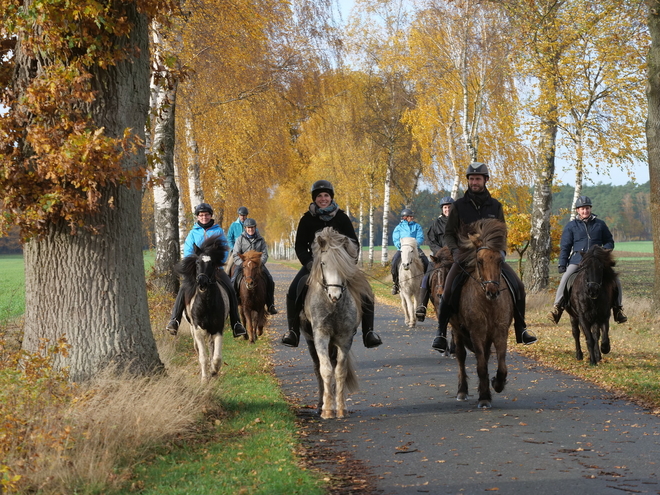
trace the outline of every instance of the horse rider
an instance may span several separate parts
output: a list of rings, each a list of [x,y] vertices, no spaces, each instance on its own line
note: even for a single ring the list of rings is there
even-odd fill
[[[394,244],[397,250],[392,259],[391,266],[391,271],[393,283],[392,291],[392,295],[399,294],[399,284],[398,271],[401,259],[401,239],[407,237],[411,237],[416,239],[419,256],[423,263],[425,273],[428,268],[429,262],[421,247],[424,241],[424,234],[421,225],[414,221],[414,212],[408,208],[404,208],[400,213],[401,220],[394,230],[392,235]]]
[[[435,220],[427,232],[427,238],[432,254],[436,255],[445,246],[444,237],[446,225],[454,200],[451,196],[445,196],[440,199],[441,214]],[[423,322],[425,319],[429,297],[428,278],[434,267],[432,262],[430,262],[427,270],[421,284],[418,300],[420,304],[416,310],[416,316],[418,321]]]
[[[208,203],[201,203],[195,207],[194,214],[197,220],[185,240],[184,247],[184,257],[194,254],[194,246],[201,246],[206,239],[217,236],[226,244],[227,241],[223,229],[213,220],[213,208]],[[217,269],[216,274],[218,281],[228,293],[230,302],[230,322],[234,338],[248,334],[240,321],[237,298],[232,284],[224,269]],[[185,307],[184,294],[182,288],[180,288],[173,308],[170,322],[166,325],[166,330],[173,335],[177,334],[179,326]],[[223,262],[227,260],[228,255],[226,252]]]
[[[334,199],[335,190],[332,184],[326,180],[317,180],[311,187],[312,202],[308,210],[301,218],[298,225],[295,242],[295,248],[296,254],[302,266],[290,285],[286,298],[288,329],[280,341],[285,345],[291,347],[298,347],[300,335],[300,313],[304,296],[298,303],[298,286],[301,279],[309,274],[313,263],[312,246],[316,233],[327,227],[331,227],[339,233],[344,235],[359,246],[359,242],[351,221],[347,214],[339,208]],[[362,303],[362,326],[363,342],[366,348],[373,348],[379,346],[382,342],[379,336],[374,331],[374,302],[364,297]]]
[[[486,164],[479,162],[473,162],[467,167],[466,176],[469,184],[464,196],[455,201],[448,217],[444,240],[446,244],[452,251],[454,262],[447,276],[438,314],[438,330],[432,344],[432,348],[441,352],[445,352],[447,348],[446,329],[452,313],[451,303],[452,285],[457,276],[462,269],[458,262],[458,237],[463,225],[468,225],[478,220],[492,218],[505,222],[504,213],[501,203],[492,197],[486,186],[489,176],[489,172]],[[528,331],[524,320],[525,314],[525,292],[523,283],[508,263],[504,262],[502,266],[502,273],[508,285],[514,300],[514,326],[517,342],[527,345],[535,343],[537,339],[532,333]],[[503,259],[506,253],[502,253]]]
[[[230,226],[228,230],[227,237],[228,244],[230,249],[233,250],[236,241],[239,237],[244,231],[244,223],[249,213],[248,208],[244,206],[242,206],[237,209],[238,217]]]
[[[274,297],[275,285],[272,276],[266,266],[268,258],[268,252],[267,245],[264,239],[257,230],[257,223],[255,219],[247,218],[243,223],[245,231],[240,235],[236,241],[232,252],[234,260],[233,274],[231,279],[232,285],[241,277],[243,270],[243,261],[239,255],[251,250],[261,253],[262,272],[266,281],[266,307],[269,314],[274,315],[278,313],[274,304]]]
[[[560,245],[560,251],[558,271],[562,276],[555,298],[553,309],[547,316],[557,325],[564,310],[564,293],[569,277],[576,272],[582,257],[582,252],[586,252],[592,245],[598,245],[606,249],[614,249],[613,237],[605,222],[592,213],[592,200],[586,196],[579,196],[576,201],[575,206],[577,214],[575,219],[566,224],[563,230]],[[617,296],[612,308],[614,320],[619,324],[627,322],[627,316],[623,313],[622,300],[622,289],[620,280],[616,276],[617,290]]]

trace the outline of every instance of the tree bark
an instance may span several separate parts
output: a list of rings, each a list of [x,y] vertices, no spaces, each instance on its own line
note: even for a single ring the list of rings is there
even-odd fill
[[[660,13],[657,2],[649,0],[649,12],[647,21],[651,38],[651,45],[647,56],[648,72],[647,96],[648,100],[648,116],[646,124],[646,129],[650,185],[650,207],[652,222],[652,231],[654,243],[655,261],[652,310],[656,315],[660,313],[660,258],[657,247],[660,242]]]
[[[55,367],[69,367],[70,379],[77,381],[88,379],[110,364],[138,373],[149,373],[162,369],[150,325],[141,239],[141,190],[120,186],[109,186],[104,189],[101,211],[88,219],[90,225],[98,226],[100,233],[96,235],[82,228],[74,235],[64,223],[48,225],[46,237],[30,241],[24,246],[25,264],[26,302],[23,348],[32,352],[38,350],[41,338],[54,342],[63,334],[71,346],[68,356],[57,355]],[[143,138],[149,103],[149,66],[147,20],[132,5],[130,19],[135,25],[130,37],[116,42],[131,44],[133,56],[106,70],[96,69],[92,79],[97,95],[91,109],[95,123],[111,136],[121,136],[126,128],[131,128]],[[37,72],[28,70],[45,62],[31,59],[19,46],[17,50],[17,88],[22,88]],[[146,165],[144,149],[136,154],[125,157],[122,166],[128,169]]]
[[[382,237],[382,244],[381,263],[384,267],[388,260],[388,244],[389,224],[388,220],[390,208],[390,195],[392,176],[392,154],[390,153],[388,161],[389,161],[386,173],[384,189],[383,204],[383,218],[382,222],[383,226]]]

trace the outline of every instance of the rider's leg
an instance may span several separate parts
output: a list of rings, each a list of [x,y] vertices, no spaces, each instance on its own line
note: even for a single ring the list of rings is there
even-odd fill
[[[615,321],[619,324],[627,322],[628,319],[626,315],[624,314],[622,304],[622,289],[620,280],[617,275],[616,280],[617,287],[616,304],[613,308],[613,316]]]
[[[275,286],[273,278],[268,269],[263,264],[262,269],[266,282],[266,302],[267,312],[272,315],[278,314],[278,312],[274,304],[274,298]]]
[[[391,292],[393,296],[399,293],[399,286],[398,271],[400,263],[401,254],[399,250],[397,250],[392,259],[391,264],[391,272],[393,283],[392,291]]]
[[[299,283],[302,277],[310,273],[305,267],[302,267],[294,278],[287,293],[286,300],[288,331],[282,336],[281,341],[284,345],[291,347],[298,347],[300,336],[300,313],[301,309],[296,302],[297,298],[297,291]]]
[[[167,324],[166,329],[171,335],[176,335],[178,331],[179,326],[185,307],[184,292],[182,287],[180,287],[175,302],[171,315],[171,321]]]
[[[528,345],[535,343],[537,339],[532,333],[527,330],[525,321],[526,297],[524,285],[516,273],[510,265],[505,262],[502,266],[502,272],[512,294],[515,306],[514,311],[514,327],[517,343],[521,343]]]
[[[548,314],[548,318],[552,320],[556,324],[558,324],[564,309],[564,293],[569,277],[577,270],[578,266],[577,264],[568,264],[566,271],[562,275],[559,286],[558,286],[553,307],[550,313]]]
[[[427,272],[422,280],[418,297],[418,301],[419,303],[416,309],[416,317],[418,321],[423,322],[425,318],[427,310],[427,306],[429,301],[429,292],[428,283],[429,273]],[[429,266],[429,271],[431,271],[431,266]]]
[[[374,331],[374,303],[373,299],[363,295],[362,300],[362,325],[363,343],[366,348],[373,348],[382,344],[382,341],[378,335]]]
[[[448,273],[445,281],[445,285],[442,297],[441,296],[438,312],[438,325],[437,332],[432,344],[432,348],[441,352],[445,352],[448,347],[446,336],[447,332],[447,328],[451,314],[450,298],[451,298],[453,282],[460,271],[460,265],[455,262],[452,266]]]
[[[218,280],[228,293],[230,304],[229,312],[230,322],[234,337],[237,337],[247,335],[247,331],[241,323],[238,311],[238,300],[232,283],[229,277],[225,271],[221,269],[216,271]]]

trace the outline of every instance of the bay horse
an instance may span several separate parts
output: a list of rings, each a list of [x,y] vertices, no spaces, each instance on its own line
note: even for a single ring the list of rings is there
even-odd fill
[[[352,342],[362,317],[362,297],[373,298],[372,290],[364,274],[357,266],[358,252],[357,244],[347,237],[327,227],[318,233],[312,245],[313,263],[307,282],[308,289],[301,318],[301,330],[306,339],[313,362],[319,389],[318,411],[323,419],[347,417],[346,393],[357,389],[357,377],[351,351]]]
[[[242,261],[242,276],[240,280],[239,293],[241,319],[247,331],[247,335],[243,338],[248,339],[250,343],[255,343],[258,337],[263,335],[263,329],[266,323],[266,314],[265,309],[267,285],[265,277],[262,269],[262,253],[252,250],[238,254]]]
[[[605,249],[600,246],[594,245],[586,252],[582,252],[582,257],[571,288],[566,309],[571,318],[572,333],[575,341],[576,355],[577,360],[583,360],[583,354],[580,344],[580,329],[584,335],[589,353],[591,365],[597,365],[602,358],[602,354],[610,353],[609,324],[612,302],[616,296],[617,286],[617,274],[613,269],[616,263],[612,256],[611,249]]]
[[[185,305],[184,315],[191,327],[194,345],[198,358],[201,370],[201,378],[204,383],[209,379],[208,371],[210,367],[210,377],[218,375],[222,362],[222,336],[225,322],[229,314],[229,297],[225,290],[216,279],[216,271],[221,269],[228,246],[216,235],[205,240],[200,248],[195,244],[193,254],[186,257],[175,266],[175,271],[183,277],[182,286],[184,291]]]
[[[465,370],[466,348],[474,352],[477,362],[479,408],[490,408],[492,399],[489,380],[488,363],[493,344],[497,357],[497,371],[492,380],[493,389],[498,393],[504,390],[507,376],[506,355],[509,328],[513,319],[514,303],[502,273],[503,258],[501,252],[506,250],[507,229],[505,223],[495,219],[482,219],[468,226],[469,231],[459,236],[459,263],[468,276],[461,290],[458,309],[452,316],[450,320],[456,345],[456,356],[459,366],[457,400],[462,401],[468,398],[467,374]]]
[[[401,239],[401,261],[398,269],[399,281],[399,291],[406,324],[409,328],[415,327],[417,322],[415,311],[418,304],[417,298],[424,273],[424,266],[418,252],[416,239],[411,237],[405,237]]]
[[[430,300],[433,304],[437,315],[439,311],[440,300],[444,291],[445,280],[453,264],[453,257],[449,248],[445,246],[429,257],[435,266],[428,276],[428,283]],[[453,341],[453,330],[452,333],[452,338],[450,346],[444,353],[445,356],[455,353],[455,344]]]

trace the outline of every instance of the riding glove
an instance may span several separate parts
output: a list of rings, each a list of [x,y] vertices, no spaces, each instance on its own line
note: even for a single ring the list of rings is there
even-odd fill
[[[566,272],[566,266],[558,266],[558,273],[562,274]]]

